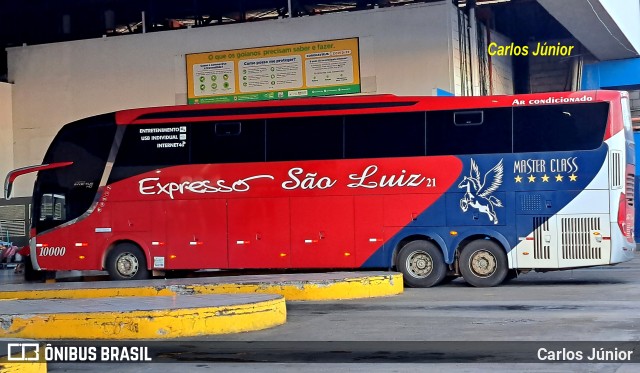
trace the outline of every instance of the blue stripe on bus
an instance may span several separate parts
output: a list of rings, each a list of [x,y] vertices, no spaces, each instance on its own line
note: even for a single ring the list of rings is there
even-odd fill
[[[374,252],[362,266],[390,268],[394,249],[402,239],[414,235],[427,235],[442,246],[447,264],[455,260],[455,247],[463,239],[471,235],[486,235],[496,237],[510,252],[518,243],[518,236],[526,236],[536,228],[531,225],[531,219],[517,218],[538,216],[549,217],[555,215],[591,183],[607,160],[608,145],[603,144],[600,148],[590,151],[459,156],[464,165],[463,170],[456,183],[431,206]],[[446,217],[442,226],[428,226],[430,221],[443,222],[442,216]],[[468,196],[466,184],[477,184],[478,180],[480,184],[470,186]],[[458,235],[452,235],[450,231],[455,231]],[[495,187],[488,189],[493,183]],[[477,190],[478,185],[484,186]]]

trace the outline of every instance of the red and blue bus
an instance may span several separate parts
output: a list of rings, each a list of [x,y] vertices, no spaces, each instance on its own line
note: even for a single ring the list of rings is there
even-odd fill
[[[408,286],[428,287],[459,276],[474,286],[494,286],[519,273],[616,264],[634,257],[634,151],[628,94],[609,90],[486,97],[398,97],[389,95],[299,99],[284,101],[165,107],[129,110],[87,118],[63,126],[51,144],[41,165],[15,170],[7,176],[6,193],[18,175],[38,171],[33,193],[30,257],[34,270],[106,270],[112,279],[143,279],[155,271],[214,269],[301,269],[380,268],[401,271]]]

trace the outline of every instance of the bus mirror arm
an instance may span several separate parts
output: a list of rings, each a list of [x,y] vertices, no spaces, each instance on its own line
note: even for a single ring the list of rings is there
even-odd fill
[[[12,188],[13,183],[10,180],[9,175],[6,176],[4,187],[4,197],[6,200],[10,200],[10,199]]]
[[[56,163],[37,165],[29,166],[13,170],[8,173],[5,179],[4,188],[4,197],[7,201],[10,199],[13,185],[13,183],[17,177],[26,174],[39,171],[64,167],[71,165],[74,162],[56,162]]]

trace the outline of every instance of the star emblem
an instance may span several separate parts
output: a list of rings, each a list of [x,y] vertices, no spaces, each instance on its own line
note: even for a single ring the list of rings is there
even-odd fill
[[[557,182],[562,182],[563,180],[563,176],[559,174],[556,176],[555,177]]]
[[[573,173],[569,176],[571,182],[572,181],[576,181],[577,179],[577,175],[576,175]]]
[[[521,183],[522,179],[522,177],[518,175],[515,177],[515,182],[517,183]]]
[[[530,183],[535,182],[536,177],[532,175],[531,174],[528,178],[528,179]]]
[[[548,177],[545,173],[545,175],[541,177],[542,181],[544,182],[548,182],[549,180],[549,175]]]

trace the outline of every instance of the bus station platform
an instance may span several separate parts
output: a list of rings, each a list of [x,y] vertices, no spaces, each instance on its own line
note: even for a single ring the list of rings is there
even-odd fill
[[[130,297],[56,300],[52,299],[26,300],[13,299],[0,301],[0,338],[121,340],[130,339],[162,339],[242,332],[260,330],[286,323],[286,308],[284,299],[281,295],[259,294],[238,294],[236,295],[184,295],[169,297],[137,297],[134,302]]]
[[[395,295],[403,292],[403,282],[401,273],[381,272],[331,272],[203,277],[174,279],[156,279],[137,281],[111,281],[4,284],[0,289],[0,338],[63,339],[161,339],[232,333],[259,330],[286,323],[286,310],[285,299],[298,301],[352,299]]]
[[[403,292],[403,281],[401,273],[387,272],[330,272],[328,273],[303,273],[227,276],[171,279],[158,279],[135,281],[106,281],[7,284],[0,287],[0,299],[68,299],[114,297],[137,297],[216,294],[279,294],[289,301],[341,300],[397,295]]]

